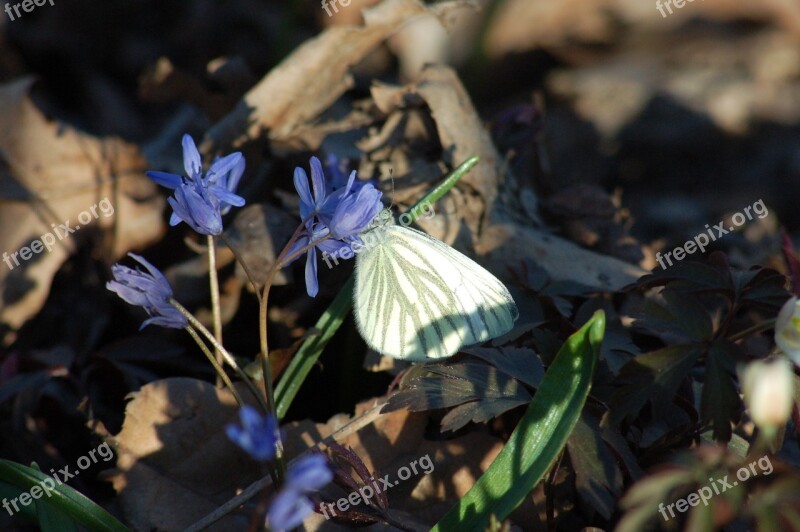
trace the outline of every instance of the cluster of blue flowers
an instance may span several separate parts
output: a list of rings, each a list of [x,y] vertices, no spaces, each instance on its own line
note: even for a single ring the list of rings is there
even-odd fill
[[[355,171],[346,176],[340,169],[334,156],[328,159],[330,179],[326,181],[321,162],[315,156],[310,159],[311,181],[301,167],[294,172],[294,184],[300,198],[300,217],[305,231],[282,256],[291,257],[290,263],[303,254],[300,250],[308,248],[305,275],[307,293],[313,298],[318,292],[316,247],[332,255],[360,240],[358,236],[382,210],[381,193],[371,182],[357,181]],[[239,152],[216,159],[204,175],[200,155],[190,135],[184,135],[182,141],[185,176],[155,171],[146,174],[157,183],[175,191],[168,201],[173,210],[170,221],[172,227],[184,221],[197,233],[205,235],[220,235],[223,230],[222,217],[233,207],[242,207],[246,201],[235,193],[245,168],[245,160]],[[114,280],[107,283],[107,288],[129,303],[144,308],[149,317],[141,327],[153,324],[171,328],[185,328],[189,321],[172,303],[173,292],[165,276],[144,258],[134,254],[128,254],[148,271],[118,265],[111,267]],[[267,515],[270,527],[277,530],[287,530],[299,525],[314,508],[308,494],[330,483],[333,476],[322,453],[314,453],[297,461],[287,471],[284,484],[273,500]],[[268,412],[263,418],[253,407],[245,406],[240,411],[241,426],[233,425],[226,427],[228,437],[258,461],[274,460],[281,436],[277,419]]]
[[[319,453],[313,453],[300,459],[290,466],[287,472],[284,486],[273,499],[268,512],[269,525],[274,530],[288,530],[297,526],[313,511],[314,505],[307,495],[311,492],[319,490],[332,480],[333,475],[324,456]],[[227,436],[254,458],[260,461],[268,461],[275,457],[276,448],[280,435],[276,418],[268,413],[262,418],[254,408],[245,405],[240,411],[241,427],[234,424],[226,426]]]
[[[234,193],[245,169],[245,161],[241,153],[236,152],[215,160],[205,175],[203,174],[201,157],[192,138],[188,135],[184,135],[182,140],[184,167],[188,177],[157,171],[146,172],[148,176],[157,183],[175,191],[175,195],[167,200],[174,210],[169,225],[174,226],[183,221],[199,234],[210,235],[220,235],[223,229],[222,215],[226,214],[232,206],[240,207],[245,204],[245,200]]]
[[[294,184],[300,199],[300,218],[305,224],[307,234],[299,239],[290,251],[290,255],[314,242],[320,242],[308,250],[305,271],[306,288],[309,296],[316,297],[318,289],[316,248],[330,255],[334,255],[344,248],[359,240],[358,234],[365,229],[375,216],[382,211],[381,194],[372,183],[356,181],[356,171],[351,172],[345,184],[334,158],[330,160],[333,178],[326,182],[320,160],[313,156],[310,161],[311,173],[311,190],[308,176],[303,168],[297,167],[294,174]]]

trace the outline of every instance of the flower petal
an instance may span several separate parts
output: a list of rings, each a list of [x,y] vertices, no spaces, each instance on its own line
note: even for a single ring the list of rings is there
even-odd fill
[[[345,197],[339,204],[329,224],[333,238],[342,239],[356,235],[366,228],[371,221],[382,209],[382,204],[380,200],[382,193],[370,184],[366,184],[358,193]]]
[[[314,201],[309,188],[308,177],[304,169],[300,167],[296,167],[294,173],[294,185],[300,199],[300,215],[302,220],[305,220],[314,210]]]
[[[214,161],[208,171],[207,176],[211,184],[218,184],[222,181],[227,180],[228,173],[243,159],[241,152],[235,152],[225,156]]]
[[[287,473],[286,480],[288,486],[302,492],[308,492],[318,490],[332,481],[333,475],[328,465],[327,459],[320,453],[314,453],[300,459],[291,467]]]
[[[313,512],[313,505],[309,499],[296,491],[289,489],[284,489],[275,496],[272,502],[268,513],[269,525],[270,529],[275,530],[289,530],[296,527],[302,523],[306,516]]]
[[[312,298],[316,296],[319,290],[319,286],[317,276],[317,262],[316,249],[312,248],[307,251],[307,259],[305,269],[305,279],[308,295]]]
[[[164,172],[154,171],[149,171],[145,174],[155,182],[160,185],[172,189],[174,189],[183,183],[183,178],[178,175]]]
[[[188,177],[193,178],[202,173],[202,161],[194,141],[190,135],[184,133],[182,140],[184,167]]]

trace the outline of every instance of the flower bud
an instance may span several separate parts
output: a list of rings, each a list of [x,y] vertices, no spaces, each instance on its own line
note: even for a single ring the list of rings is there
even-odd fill
[[[797,364],[800,364],[800,301],[797,297],[793,297],[785,303],[778,315],[775,327],[775,341],[778,347]]]
[[[755,361],[748,364],[744,371],[742,382],[745,402],[749,410],[751,419],[761,430],[768,430],[784,426],[791,415],[794,395],[794,376],[791,363],[783,358],[766,361]]]

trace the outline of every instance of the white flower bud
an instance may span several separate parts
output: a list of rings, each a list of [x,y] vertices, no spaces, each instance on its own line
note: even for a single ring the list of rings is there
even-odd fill
[[[748,364],[744,371],[742,382],[745,402],[749,410],[750,416],[754,423],[761,429],[779,428],[785,425],[791,414],[794,395],[794,376],[791,363],[783,358],[766,361],[755,361]]]
[[[778,315],[775,327],[775,341],[778,347],[797,364],[800,365],[800,301],[797,297],[793,297],[785,303]]]

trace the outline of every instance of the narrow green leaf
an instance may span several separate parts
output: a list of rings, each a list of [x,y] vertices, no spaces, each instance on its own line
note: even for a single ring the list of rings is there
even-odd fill
[[[90,531],[127,532],[127,528],[104,509],[76,490],[64,484],[58,484],[50,477],[32,468],[4,459],[0,459],[0,480],[22,489],[24,494],[32,495],[31,488],[38,488],[40,499],[48,498],[48,504],[58,511],[70,517]],[[55,485],[49,489],[49,484]],[[48,489],[45,494],[45,485]]]
[[[301,385],[321,354],[324,348],[341,325],[352,305],[352,294],[355,277],[351,276],[330,305],[316,323],[315,328],[321,331],[319,335],[310,336],[301,346],[293,357],[278,384],[275,391],[277,416],[280,420],[285,416]]]
[[[500,454],[468,493],[433,527],[433,531],[456,530],[479,530],[485,528],[492,514],[502,521],[520,504],[551,467],[563,449],[567,440],[579,418],[590,389],[595,365],[605,331],[605,313],[598,310],[587,323],[567,340],[548,369],[534,398]]]
[[[298,350],[290,362],[284,374],[278,383],[275,390],[277,415],[279,419],[283,418],[291,405],[298,391],[311,369],[317,361],[324,348],[341,325],[352,306],[352,296],[354,284],[354,276],[351,277],[339,292],[334,300],[319,319],[314,327],[323,333],[307,339]],[[447,193],[479,160],[478,156],[473,156],[460,165],[444,180],[430,191],[406,213],[411,223],[417,219],[422,212],[418,207],[426,203],[434,203]]]
[[[79,528],[78,524],[68,516],[58,510],[52,505],[47,502],[45,498],[41,498],[34,503],[41,532],[78,532]],[[37,471],[42,471],[36,462],[32,462],[31,467]]]

